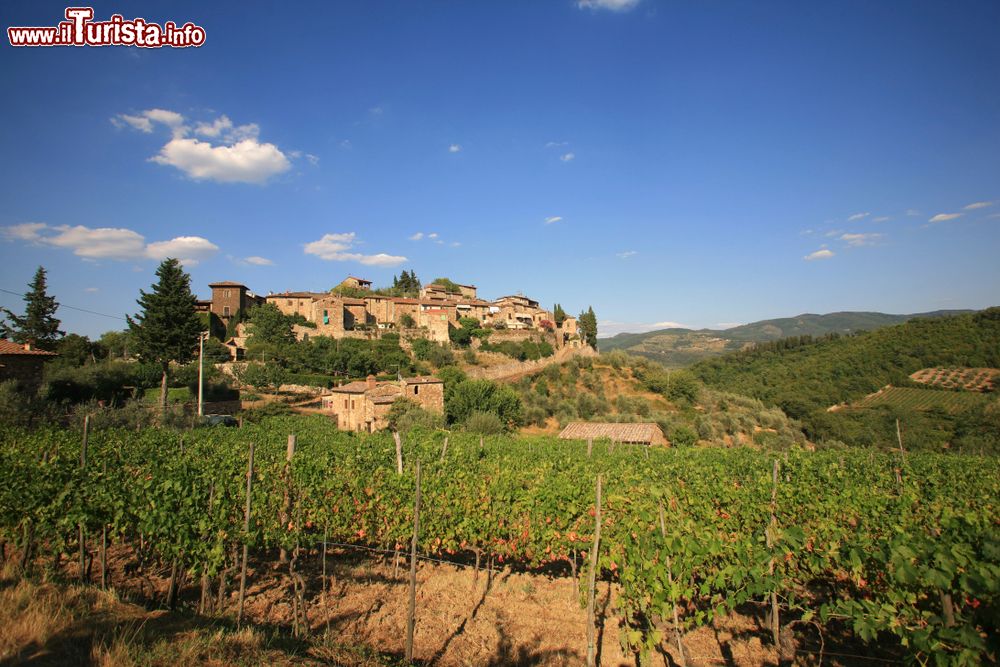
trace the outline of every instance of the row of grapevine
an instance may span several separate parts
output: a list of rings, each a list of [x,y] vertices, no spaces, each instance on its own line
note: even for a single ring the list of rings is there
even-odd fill
[[[863,641],[896,641],[911,658],[973,665],[998,652],[996,631],[1000,585],[1000,465],[995,459],[927,454],[906,456],[860,451],[794,452],[781,456],[774,480],[775,455],[751,450],[648,450],[596,443],[589,458],[586,445],[546,438],[491,438],[439,432],[412,433],[403,439],[404,474],[397,474],[395,445],[388,434],[361,436],[338,432],[322,419],[284,418],[237,430],[205,429],[181,435],[172,431],[102,432],[90,436],[87,468],[80,467],[81,433],[61,430],[31,432],[0,430],[0,538],[24,551],[34,545],[53,554],[74,553],[79,529],[133,544],[146,557],[174,564],[222,590],[235,574],[239,544],[255,549],[320,549],[323,539],[393,550],[407,545],[413,530],[414,466],[419,459],[423,472],[419,551],[455,559],[484,557],[517,567],[575,568],[586,562],[594,535],[594,482],[600,473],[604,487],[599,573],[620,585],[618,613],[626,627],[622,641],[641,655],[648,655],[675,621],[683,633],[747,603],[776,601],[786,636],[796,623],[845,624]],[[243,530],[248,448],[256,445],[250,529]],[[298,436],[295,454],[286,475],[286,439],[291,432]]]

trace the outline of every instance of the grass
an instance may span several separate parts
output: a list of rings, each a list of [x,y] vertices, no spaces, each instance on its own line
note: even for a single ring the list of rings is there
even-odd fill
[[[344,665],[350,667],[382,667],[395,663],[369,649],[342,645],[323,637],[309,641],[293,639],[276,630],[258,627],[235,628],[230,621],[178,612],[152,611],[121,600],[113,593],[91,587],[29,580],[6,576],[0,579],[0,664],[64,665],[81,664],[105,667],[193,667],[205,665]]]

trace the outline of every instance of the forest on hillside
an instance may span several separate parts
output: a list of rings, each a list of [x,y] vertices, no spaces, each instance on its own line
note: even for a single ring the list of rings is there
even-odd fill
[[[690,369],[705,385],[753,397],[784,410],[789,416],[802,421],[811,440],[838,440],[853,444],[895,440],[895,420],[899,418],[918,446],[930,448],[953,446],[967,449],[996,451],[1000,437],[1000,409],[996,397],[953,413],[940,410],[921,411],[890,405],[868,410],[829,412],[829,407],[854,401],[885,386],[917,386],[908,375],[927,366],[1000,368],[1000,307],[974,313],[941,318],[920,318],[875,331],[844,336],[833,334],[817,338],[801,336],[754,346],[750,349],[699,362]]]

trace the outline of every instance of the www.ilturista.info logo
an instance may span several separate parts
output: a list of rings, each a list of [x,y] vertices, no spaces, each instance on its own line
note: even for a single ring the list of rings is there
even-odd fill
[[[181,48],[202,46],[207,38],[205,29],[190,22],[178,27],[174,21],[168,21],[161,25],[149,22],[142,18],[127,20],[118,14],[112,15],[108,21],[93,21],[94,11],[92,7],[68,7],[65,11],[66,21],[60,21],[56,27],[7,27],[10,45],[16,47],[87,46],[132,46],[144,48],[157,48],[166,47]]]

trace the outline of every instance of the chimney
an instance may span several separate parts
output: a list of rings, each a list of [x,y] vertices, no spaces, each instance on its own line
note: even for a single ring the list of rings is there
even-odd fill
[[[366,383],[367,389],[372,389],[376,388],[376,379],[374,375],[368,375],[366,379]]]
[[[25,351],[32,351],[32,344],[29,342],[23,343],[23,347]]]

